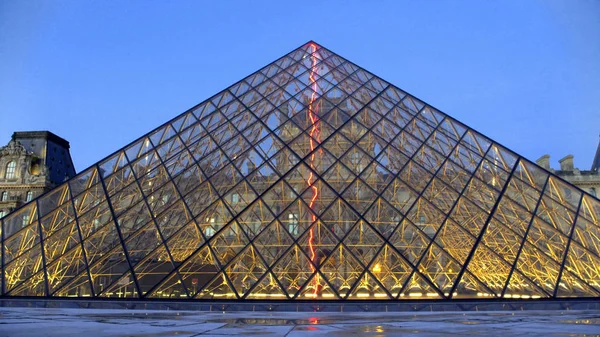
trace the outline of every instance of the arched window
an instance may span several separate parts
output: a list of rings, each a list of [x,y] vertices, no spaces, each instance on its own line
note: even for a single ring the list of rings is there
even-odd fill
[[[26,202],[28,202],[32,200],[33,198],[33,193],[32,191],[28,191],[26,195]]]
[[[0,218],[3,218],[6,214],[7,213],[3,210],[0,210]]]
[[[4,191],[5,192],[2,192],[0,199],[2,201],[7,201],[8,199],[8,192]]]
[[[15,176],[16,166],[16,162],[14,161],[12,161],[7,164],[5,176],[6,179],[13,179]]]
[[[592,187],[591,189],[590,187],[590,194],[594,196],[595,197],[597,197],[597,193],[596,189]]]

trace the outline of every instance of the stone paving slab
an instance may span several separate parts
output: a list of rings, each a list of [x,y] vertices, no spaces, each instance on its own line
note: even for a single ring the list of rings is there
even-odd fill
[[[88,337],[105,336],[124,337],[197,336],[341,336],[535,336],[600,336],[600,311],[554,311],[478,312],[365,313],[277,312],[217,312],[81,309],[11,308],[0,308],[0,337],[9,336],[27,337],[32,336]]]

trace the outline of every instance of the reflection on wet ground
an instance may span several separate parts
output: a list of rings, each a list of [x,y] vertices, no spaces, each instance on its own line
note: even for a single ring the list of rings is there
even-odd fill
[[[83,337],[106,336],[156,337],[167,336],[220,336],[227,335],[250,336],[303,336],[316,335],[339,336],[455,336],[496,335],[525,336],[600,336],[600,311],[530,311],[508,312],[446,312],[344,313],[235,312],[227,313],[180,311],[113,310],[105,309],[53,309],[31,308],[0,308],[0,336],[72,336]]]

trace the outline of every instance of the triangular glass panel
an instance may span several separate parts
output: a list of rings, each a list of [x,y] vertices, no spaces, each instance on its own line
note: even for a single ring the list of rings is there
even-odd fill
[[[326,280],[326,278],[320,272],[316,272],[308,281],[303,289],[296,295],[295,299],[309,299],[337,300],[341,298],[332,288]]]
[[[383,193],[383,192],[394,178],[393,174],[387,170],[387,169],[377,162],[375,160],[361,173],[360,178],[363,182],[367,183],[372,188],[379,194]]]
[[[399,223],[394,233],[390,236],[389,241],[394,248],[401,254],[403,258],[413,264],[417,263],[422,254],[428,247],[430,240],[420,229],[409,221],[405,219]]]
[[[600,292],[595,288],[590,285],[577,276],[578,272],[579,271],[571,269],[567,269],[562,271],[561,277],[556,290],[556,297],[595,297],[600,295]]]
[[[185,260],[200,247],[204,244],[205,241],[200,228],[193,220],[181,228],[166,241],[167,245],[175,263],[180,262]]]
[[[43,270],[25,280],[27,281],[21,283],[20,286],[15,287],[12,291],[8,293],[11,296],[46,296],[45,278]]]
[[[39,245],[22,254],[5,266],[4,272],[5,274],[5,282],[6,292],[10,294],[13,289],[20,287],[22,288],[20,296],[42,296],[45,292],[45,285],[42,253]]]
[[[83,256],[81,247],[79,244],[76,248],[66,253],[56,260],[53,264],[49,264],[46,268],[48,275],[49,294],[52,294],[59,288],[70,281],[80,273],[81,271],[86,269],[86,264],[84,256]],[[89,288],[81,290],[90,293]],[[89,282],[84,286],[89,287]]]
[[[219,268],[208,246],[205,246],[187,260],[179,258],[174,256],[175,261],[186,261],[178,268],[176,273],[172,273],[170,277],[165,280],[150,293],[148,297],[155,298],[183,298],[188,297],[184,288],[185,286],[191,297],[195,296],[211,279],[217,275]]]
[[[375,199],[377,195],[367,184],[363,182],[359,179],[355,179],[346,189],[341,196],[342,196],[355,211],[360,214],[364,214]]]
[[[467,267],[467,271],[474,275],[477,275],[479,280],[487,286],[497,297],[501,296],[503,290],[511,271],[513,261],[506,261],[494,251],[488,248],[484,245],[480,243],[477,247]],[[477,287],[468,280],[463,278],[459,282],[457,287],[459,296],[471,297],[477,292]]]
[[[361,220],[360,220],[345,238],[343,242],[346,249],[364,265],[368,265],[378,251],[382,246],[384,242],[374,231],[368,224]]]
[[[284,289],[290,297],[295,297],[300,289],[301,289],[314,272],[315,268],[303,251],[299,246],[294,244],[276,263],[272,268],[272,271],[275,276],[281,283]]]
[[[374,276],[368,271],[363,274],[363,275],[356,283],[351,293],[347,294],[347,299],[358,300],[373,300],[392,299],[392,296],[379,284]],[[344,295],[340,294],[343,299]]]
[[[65,282],[62,288],[56,290],[51,296],[60,297],[92,297],[95,295],[92,291],[88,270],[85,267],[82,271],[80,268],[78,275],[71,276],[69,282]]]
[[[600,258],[598,252],[598,247],[599,243],[596,235],[598,229],[580,217],[577,222],[572,241],[571,241],[564,265],[565,270],[570,271],[588,284],[594,287],[595,289],[600,290],[600,271],[597,267],[600,263]]]
[[[318,267],[330,256],[339,242],[339,240],[323,222],[317,220],[304,234],[298,241],[298,244],[303,250],[313,264]]]
[[[465,197],[461,197],[457,202],[451,214],[451,218],[459,224],[463,228],[470,232],[475,236],[478,236],[486,222],[489,215],[480,208],[471,202]]]
[[[135,265],[134,270],[140,289],[142,297],[144,296],[162,280],[166,277],[173,271],[175,267],[171,260],[170,255],[164,246],[165,245],[161,245],[137,264]]]
[[[316,214],[299,198],[294,202],[284,211],[279,215],[278,219],[288,231],[292,237],[297,238],[307,230],[316,219]]]
[[[277,280],[273,274],[274,273],[266,273],[263,277],[261,281],[246,295],[246,298],[251,299],[287,299],[287,295],[281,288],[277,282]]]
[[[406,260],[397,253],[395,249],[386,244],[373,260],[370,266],[370,271],[395,299],[397,297],[402,289],[406,281],[411,275],[413,270],[406,261]],[[379,297],[380,296],[374,295],[375,297]]]
[[[37,208],[35,202],[3,218],[3,232],[5,236],[4,243],[4,263],[7,264],[14,259],[33,247],[39,250],[40,235],[39,231],[40,227],[37,218]]]
[[[457,281],[457,275],[456,271],[460,270],[463,267],[452,258],[447,253],[434,243],[433,243],[423,255],[417,268],[424,277],[426,277],[439,289],[444,293],[449,293],[453,286]]]
[[[279,216],[290,204],[296,200],[297,196],[294,190],[283,180],[279,180],[277,183],[273,183],[268,186],[270,189],[262,194],[261,199],[265,205],[269,208],[270,212],[275,216]]]
[[[254,245],[256,249],[262,256],[265,261],[267,266],[272,266],[289,248],[293,242],[287,231],[279,221],[273,221],[267,228],[263,230],[255,240]]]
[[[200,227],[204,235],[207,239],[213,237],[221,228],[227,224],[228,219],[231,219],[231,213],[227,209],[222,201],[217,201],[211,205],[198,215],[196,222]]]
[[[359,218],[359,215],[345,202],[341,198],[337,198],[331,205],[320,217],[321,221],[339,238],[344,237],[353,226]]]
[[[549,294],[553,294],[558,278],[560,270],[560,264],[554,261],[540,250],[528,242],[525,242],[518,260],[516,264],[515,269],[519,271],[534,283]],[[510,281],[514,286],[514,280]]]
[[[437,245],[446,251],[460,264],[463,264],[466,260],[472,248],[475,244],[476,238],[474,237],[468,232],[462,228],[455,222],[451,219],[448,218],[437,234],[434,241]],[[518,246],[518,241],[513,244]]]
[[[236,293],[231,287],[224,273],[221,273],[214,277],[210,284],[196,294],[195,298],[200,299],[213,299],[211,300],[220,299],[236,299],[239,297]]]
[[[443,298],[439,290],[434,287],[428,282],[419,274],[415,272],[411,276],[403,290],[400,293],[398,298],[401,299],[415,300],[430,299],[438,299]]]
[[[403,217],[401,213],[399,212],[382,198],[378,198],[373,204],[371,208],[364,215],[365,220],[383,236],[387,238],[392,233]],[[378,239],[374,232],[372,238]]]
[[[50,264],[60,256],[74,247],[80,245],[80,237],[76,222],[74,218],[70,218],[68,214],[56,214],[50,215],[50,219],[48,219],[44,219],[54,223],[53,218],[57,222],[69,219],[70,222],[55,232],[44,241],[44,251],[46,263]],[[62,213],[63,210],[58,210]],[[42,223],[45,222],[43,218]]]
[[[253,245],[249,245],[246,249],[239,254],[228,266],[225,270],[239,296],[242,297],[257,283],[262,275],[266,272],[266,268],[263,263],[261,258],[258,254]]]
[[[542,289],[532,282],[518,270],[515,270],[507,286],[503,295],[504,298],[534,298],[532,299],[544,298],[552,296],[552,293],[548,293]],[[547,288],[554,287],[554,285],[545,285]]]
[[[469,271],[465,271],[461,279],[453,293],[451,294],[448,292],[444,292],[444,296],[450,296],[454,299],[469,298],[491,298],[500,296],[500,291],[492,290],[495,288],[488,287],[485,285],[474,276]]]
[[[117,250],[105,255],[104,259],[100,261],[90,268],[94,289],[98,297],[126,298],[131,297],[138,297],[139,295],[137,291],[134,279],[130,271],[128,263],[122,250]]]
[[[328,187],[322,180],[314,181],[314,179],[311,183],[310,188],[306,189],[300,197],[318,217],[320,215],[325,211],[326,211],[333,201],[336,196],[335,192]]]
[[[328,171],[323,174],[323,177],[338,194],[343,192],[349,184],[353,181],[355,176],[352,171],[347,168],[340,162],[336,162]]]
[[[248,243],[248,239],[239,226],[235,221],[220,229],[219,229],[217,234],[211,239],[210,244],[222,266],[225,265],[231,261],[239,252],[245,248]],[[209,230],[208,226],[205,231]],[[212,225],[210,228],[214,228]]]

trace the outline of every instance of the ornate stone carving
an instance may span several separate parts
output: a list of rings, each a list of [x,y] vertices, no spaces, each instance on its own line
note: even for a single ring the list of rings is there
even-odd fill
[[[27,173],[24,177],[24,182],[28,184],[50,184],[48,171],[46,167],[43,167],[40,173],[36,175],[30,174],[28,171]]]
[[[24,146],[17,141],[13,140],[11,140],[6,146],[0,147],[0,157],[9,156],[15,156],[26,155],[28,154],[33,155],[32,151],[28,153],[28,152]]]
[[[32,164],[36,158],[36,156],[33,152],[29,151],[19,142],[15,140],[11,140],[6,146],[0,148],[0,172],[9,161],[15,161],[18,166],[16,178],[18,182],[28,184],[44,184],[49,183],[49,180],[47,168],[44,167],[39,174],[32,174],[31,169]]]

